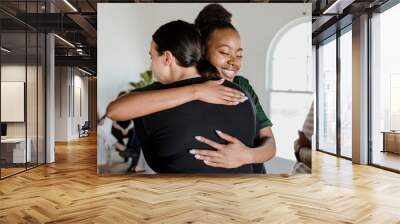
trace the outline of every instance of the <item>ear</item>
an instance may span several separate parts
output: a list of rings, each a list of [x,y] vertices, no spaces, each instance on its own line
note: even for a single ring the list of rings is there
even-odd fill
[[[171,52],[169,51],[165,51],[164,53],[165,57],[164,58],[164,62],[166,65],[170,65],[174,63],[175,62],[175,58]]]

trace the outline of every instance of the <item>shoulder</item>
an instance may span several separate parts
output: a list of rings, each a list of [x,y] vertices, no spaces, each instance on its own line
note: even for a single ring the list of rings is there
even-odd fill
[[[249,82],[249,80],[244,77],[240,75],[236,75],[233,81],[233,82],[239,85],[250,85]]]
[[[250,84],[248,79],[240,75],[238,75],[234,78],[233,82],[238,85],[241,89],[246,91],[248,94],[253,95],[254,93],[254,91]]]
[[[236,75],[233,81],[233,82],[238,85],[241,89],[246,90],[250,95],[254,95],[255,93],[252,86],[251,87],[250,81],[246,78],[240,75]]]

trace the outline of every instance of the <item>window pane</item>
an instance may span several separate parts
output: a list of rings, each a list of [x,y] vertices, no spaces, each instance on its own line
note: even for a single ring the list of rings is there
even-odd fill
[[[311,27],[310,23],[302,23],[295,26],[286,32],[281,38],[274,51],[272,59],[272,74],[278,74],[272,76],[272,89],[277,90],[314,91],[312,89],[311,65],[311,51],[310,47],[311,41]]]
[[[31,156],[30,145],[31,141],[26,141],[25,99],[26,83],[26,32],[20,32],[18,33],[1,33],[1,46],[3,50],[1,50],[1,104],[0,108],[1,112],[1,122],[3,126],[1,145],[1,172],[2,178],[25,170],[25,163],[30,161]]]
[[[318,133],[319,137],[319,149],[322,150],[333,153],[336,153],[336,39],[318,47],[318,52],[319,76],[318,78],[319,84],[318,101],[319,117],[318,121],[319,127]]]
[[[37,43],[38,37],[36,32],[28,32],[27,35],[27,54],[27,78],[26,82],[27,86],[27,97],[26,101],[27,105],[27,138],[30,143],[30,157],[27,164],[28,168],[33,167],[37,165],[37,102],[37,64],[38,60],[37,55]]]
[[[340,88],[340,108],[341,130],[341,155],[351,158],[352,156],[352,92],[352,35],[351,30],[340,37]]]
[[[38,107],[38,164],[42,164],[45,163],[45,62],[46,58],[45,45],[45,34],[39,32],[38,39],[39,37],[38,44],[38,61],[39,59],[38,66]]]
[[[398,54],[400,51],[400,34],[397,29],[400,18],[400,5],[397,5],[392,8],[380,14],[375,15],[372,19],[372,72],[371,89],[372,87],[371,113],[372,127],[372,163],[398,170],[400,170],[400,90],[400,66]]]
[[[274,125],[273,130],[277,146],[276,158],[265,163],[268,173],[281,173],[286,172],[291,173],[293,170],[293,166],[297,160],[294,152],[295,143],[299,136],[298,131],[302,130],[304,121],[308,112],[313,99],[313,85],[311,65],[311,22],[307,20],[303,20],[292,24],[284,29],[284,32],[277,36],[277,43],[273,49],[271,54],[272,62],[269,68],[270,75],[268,80],[270,104],[270,118]],[[307,137],[311,139],[313,133],[308,133]]]
[[[276,93],[272,92],[271,95],[271,103],[273,106],[271,113],[271,118],[274,122],[274,126],[280,128],[274,128],[274,135],[276,140],[277,148],[277,156],[287,159],[295,161],[295,157],[293,149],[294,142],[298,137],[298,130],[302,130],[303,124],[313,99],[313,94],[305,94],[297,93],[299,94],[281,92],[283,93]]]

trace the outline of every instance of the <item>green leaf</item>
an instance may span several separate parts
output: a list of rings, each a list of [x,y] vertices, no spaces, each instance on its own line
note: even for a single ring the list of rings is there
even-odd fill
[[[141,73],[140,74],[141,79],[137,82],[129,82],[130,85],[135,89],[144,87],[152,83],[153,82],[152,73],[150,70],[148,70]]]

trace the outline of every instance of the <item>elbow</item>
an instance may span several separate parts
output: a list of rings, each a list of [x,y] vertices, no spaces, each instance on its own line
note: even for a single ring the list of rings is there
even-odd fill
[[[115,108],[113,104],[113,102],[112,102],[107,106],[106,115],[106,116],[112,120],[116,120],[115,113]]]
[[[122,121],[131,120],[137,118],[136,114],[135,114],[131,111],[127,111],[123,105],[122,105],[117,101],[112,101],[107,107],[106,112],[106,116],[110,119],[114,121]]]
[[[273,149],[272,156],[272,158],[275,158],[276,154],[276,145]]]
[[[272,157],[270,158],[275,158],[277,149],[276,148],[276,143],[274,137],[272,137],[272,145],[271,149],[272,153]]]
[[[276,154],[276,147],[275,138],[274,138],[273,142],[272,146],[273,144],[272,151],[272,158],[275,158]]]

